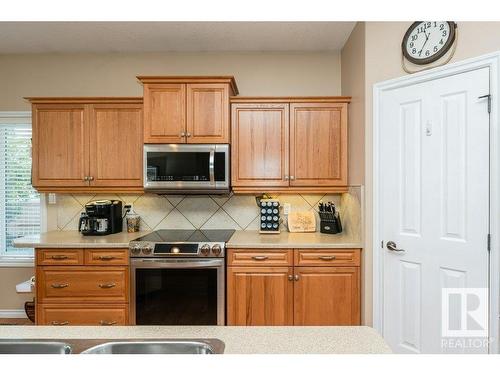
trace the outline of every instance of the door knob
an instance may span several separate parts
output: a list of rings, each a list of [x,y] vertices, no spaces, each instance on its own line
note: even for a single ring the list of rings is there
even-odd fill
[[[403,249],[399,249],[394,241],[388,241],[386,246],[388,250],[396,252],[404,252],[405,250]]]

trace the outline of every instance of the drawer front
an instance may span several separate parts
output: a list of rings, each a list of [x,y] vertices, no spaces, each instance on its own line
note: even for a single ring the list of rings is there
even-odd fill
[[[54,303],[65,302],[72,303],[95,302],[118,303],[127,303],[129,294],[129,275],[127,267],[106,267],[90,266],[88,267],[38,267],[36,279],[37,297],[38,303]]]
[[[128,249],[85,249],[85,265],[129,265],[129,254]]]
[[[293,249],[230,249],[228,251],[228,266],[235,266],[292,266],[293,264]]]
[[[110,305],[106,306],[100,305],[45,305],[42,304],[37,306],[37,325],[51,325],[55,326],[78,325],[92,325],[99,326],[124,325],[128,325],[128,319],[129,305]]]
[[[35,249],[36,259],[36,265],[84,265],[84,249]]]
[[[298,249],[295,251],[294,262],[294,266],[360,266],[360,249]]]

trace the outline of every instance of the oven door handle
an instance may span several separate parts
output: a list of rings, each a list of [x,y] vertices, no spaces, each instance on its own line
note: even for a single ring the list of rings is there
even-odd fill
[[[215,150],[213,147],[210,151],[209,160],[209,173],[210,183],[213,185],[215,185]]]
[[[131,261],[131,266],[134,268],[207,268],[220,267],[224,265],[224,259],[201,259],[189,261],[184,261],[180,262],[174,259],[154,258],[132,258]]]

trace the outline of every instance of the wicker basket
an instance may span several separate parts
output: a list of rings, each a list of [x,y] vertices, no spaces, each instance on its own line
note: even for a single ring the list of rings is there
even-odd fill
[[[26,314],[30,321],[34,323],[35,321],[35,300],[34,298],[32,299],[34,300],[25,302],[24,307]]]

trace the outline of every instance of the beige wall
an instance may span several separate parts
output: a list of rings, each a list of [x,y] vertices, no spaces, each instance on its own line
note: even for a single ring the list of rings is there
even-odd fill
[[[340,95],[341,85],[340,52],[329,52],[327,53],[194,53],[172,54],[161,53],[139,54],[52,54],[0,55],[0,111],[29,110],[29,105],[22,98],[26,96],[142,96],[142,87],[135,79],[135,75],[234,75],[236,79],[241,95]],[[16,294],[14,285],[32,276],[32,268],[0,268],[0,309],[21,309],[28,297]]]
[[[341,91],[340,72],[340,52],[329,53],[234,53],[134,54],[67,54],[0,55],[0,80],[2,88],[0,92],[0,111],[28,110],[29,106],[22,98],[26,96],[142,96],[142,87],[136,80],[136,75],[234,75],[236,79],[241,95],[339,95]]]
[[[372,188],[373,184],[372,167],[372,111],[373,107],[372,98],[373,85],[378,82],[406,75],[401,66],[401,39],[412,22],[366,22],[364,31],[365,59],[365,107],[366,111],[365,128],[365,144],[357,144],[359,138],[355,138],[355,143],[351,145],[351,149],[364,147],[366,156],[365,163],[365,229],[365,261],[366,271],[364,275],[364,320],[366,324],[372,324],[372,250],[371,246],[372,238]],[[500,50],[500,22],[458,22],[458,43],[456,52],[450,63],[468,58]],[[343,70],[348,65],[358,63],[342,55],[342,62]],[[348,80],[344,70],[342,76],[343,82]],[[350,95],[350,92],[344,90],[344,82],[342,95]]]

